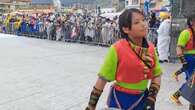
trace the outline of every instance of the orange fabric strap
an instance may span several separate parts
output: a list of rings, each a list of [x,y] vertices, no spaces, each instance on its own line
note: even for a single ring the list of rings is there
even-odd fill
[[[137,90],[136,90],[124,88],[116,84],[113,85],[113,86],[116,90],[127,93],[132,94],[140,94],[144,92],[145,91]]]

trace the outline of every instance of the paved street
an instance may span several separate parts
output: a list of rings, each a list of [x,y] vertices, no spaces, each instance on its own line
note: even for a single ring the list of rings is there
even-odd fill
[[[95,46],[91,46],[83,44],[70,43],[58,42],[46,40],[37,39],[0,34],[0,101],[0,110],[83,110],[86,105],[88,101],[89,95],[96,78],[97,78],[97,73],[102,63],[108,48]],[[182,77],[181,81],[178,83],[172,79],[171,80],[170,73],[171,73],[179,68],[179,64],[162,64],[164,72],[162,82],[161,90],[158,96],[156,110],[187,110],[188,103],[183,99],[181,99],[185,106],[177,107],[169,101],[169,95],[175,91],[182,83],[184,78]],[[99,110],[105,107],[106,97],[109,91],[109,83],[104,91],[97,108]]]

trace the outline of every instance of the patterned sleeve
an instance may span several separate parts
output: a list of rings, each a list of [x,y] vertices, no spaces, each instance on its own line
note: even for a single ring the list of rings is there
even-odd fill
[[[155,66],[153,72],[154,76],[160,76],[162,73],[162,69],[160,65],[158,56],[155,48]]]

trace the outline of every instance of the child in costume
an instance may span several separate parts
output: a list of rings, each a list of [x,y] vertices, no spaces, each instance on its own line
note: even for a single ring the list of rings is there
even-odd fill
[[[188,28],[181,32],[181,33],[178,40],[177,47],[177,55],[178,55],[180,60],[183,65],[182,69],[181,69],[173,74],[178,81],[178,76],[183,72],[185,73],[186,77],[186,81],[190,80],[191,79],[195,79],[191,77],[195,76],[193,74],[195,71],[195,15],[191,15],[187,20]],[[178,105],[182,105],[182,104],[179,99],[179,98],[181,95],[181,89],[183,89],[183,86],[170,97],[172,101]],[[195,110],[195,105],[191,104],[189,110]],[[194,81],[191,82],[194,83]]]
[[[98,75],[99,76],[96,82],[90,95],[89,102],[85,110],[95,110],[96,106],[105,86],[107,82],[114,82],[111,88],[110,93],[108,97],[107,104],[108,108],[116,108],[122,110],[155,110],[155,106],[156,98],[160,88],[161,78],[162,71],[159,62],[158,57],[153,44],[148,42],[145,37],[148,31],[146,22],[143,14],[140,10],[132,8],[133,9],[128,9],[123,12],[119,17],[119,26],[121,34],[122,39],[113,44],[110,48],[103,64]],[[148,84],[149,84],[149,88],[148,89]]]

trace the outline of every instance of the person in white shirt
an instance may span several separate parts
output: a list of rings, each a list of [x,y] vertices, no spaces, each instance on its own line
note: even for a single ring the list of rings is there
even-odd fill
[[[163,20],[159,27],[158,31],[157,29],[158,35],[157,48],[159,56],[159,60],[161,63],[166,62],[168,62],[169,52],[170,39],[170,37],[171,39],[170,34],[171,20],[169,18],[171,17],[167,14],[166,13],[163,17]]]

